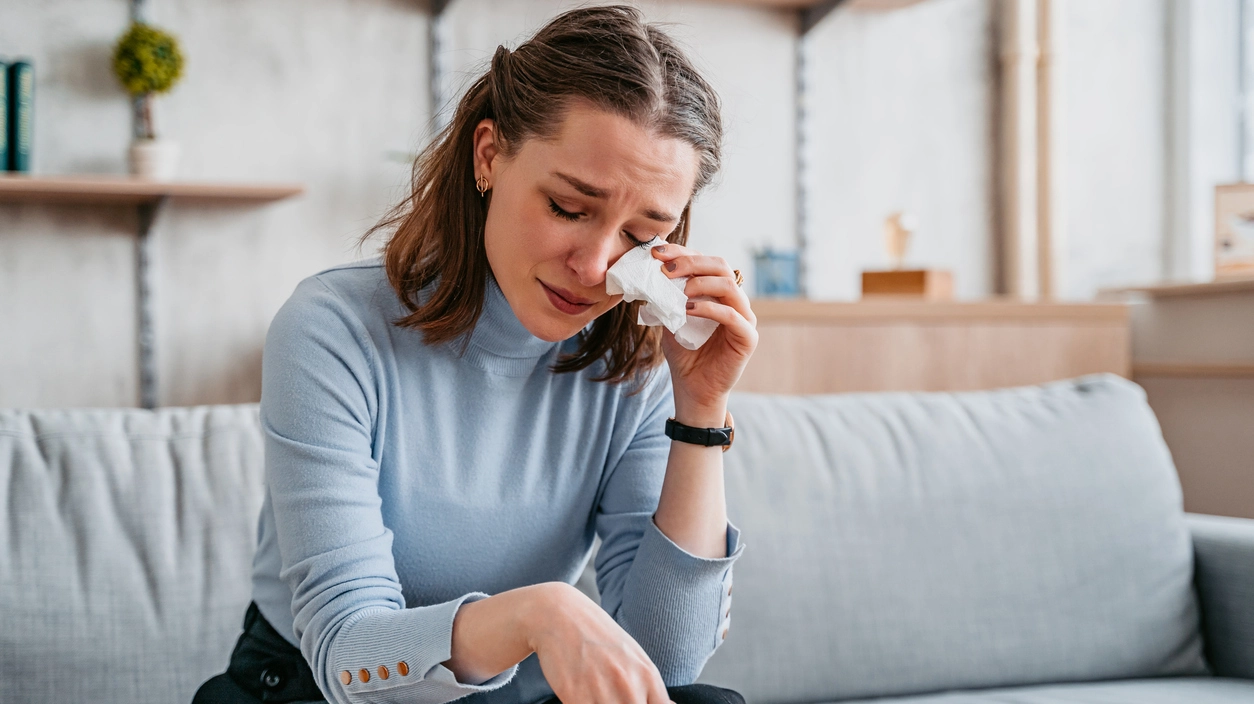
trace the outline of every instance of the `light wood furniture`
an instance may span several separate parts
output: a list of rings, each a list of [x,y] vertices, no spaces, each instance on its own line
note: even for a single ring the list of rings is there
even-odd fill
[[[304,187],[297,184],[250,184],[199,182],[160,182],[113,176],[33,176],[9,174],[0,174],[0,201],[21,202],[104,203],[139,205],[143,203],[154,203],[165,197],[205,201],[272,201],[300,194]]]
[[[864,298],[880,296],[904,296],[933,301],[947,301],[953,299],[953,289],[952,276],[949,271],[935,270],[903,270],[863,271],[861,277],[861,293]]]
[[[1128,294],[1143,294],[1158,298],[1175,298],[1185,296],[1208,296],[1227,293],[1254,292],[1254,275],[1246,278],[1236,278],[1210,282],[1197,282],[1167,283],[1150,286],[1109,289],[1103,290],[1100,294],[1103,298],[1110,299],[1120,298]]]
[[[1133,379],[1146,389],[1149,402],[1156,414],[1178,470],[1184,494],[1185,508],[1190,511],[1254,518],[1254,278],[1195,284],[1171,284],[1102,292],[1104,297],[1132,300]]]
[[[24,174],[0,174],[0,202],[23,203],[45,203],[57,205],[92,204],[132,206],[137,208],[136,272],[138,349],[140,380],[140,406],[153,409],[157,403],[157,383],[155,357],[155,338],[150,264],[151,228],[162,207],[172,199],[199,202],[234,203],[238,204],[271,202],[300,194],[305,188],[298,184],[275,184],[157,181],[118,176],[94,175],[73,175],[43,176]]]
[[[976,303],[883,301],[848,303],[758,300],[752,304],[758,317],[759,345],[736,390],[775,393],[818,393],[907,390],[946,391],[985,389],[1038,383],[1098,372],[1130,374],[1130,337],[1127,305],[1119,304],[1031,304],[997,301]]]
[[[797,10],[815,8],[819,8],[825,5],[837,6],[843,4],[852,9],[867,11],[887,11],[906,7],[916,4],[924,0],[842,0],[775,0],[718,0],[730,4],[735,4],[785,10]]]

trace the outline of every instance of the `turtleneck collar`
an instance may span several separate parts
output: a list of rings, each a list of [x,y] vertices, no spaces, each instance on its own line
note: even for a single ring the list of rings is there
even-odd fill
[[[469,344],[466,349],[465,359],[486,370],[506,375],[528,375],[535,367],[538,360],[553,351],[560,343],[545,341],[531,334],[518,319],[493,276],[488,274],[483,309],[470,336]]]

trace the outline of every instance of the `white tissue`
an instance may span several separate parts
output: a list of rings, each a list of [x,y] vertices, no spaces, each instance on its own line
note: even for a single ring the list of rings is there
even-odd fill
[[[643,300],[647,303],[639,309],[638,323],[648,326],[663,325],[675,335],[677,342],[687,349],[695,350],[703,345],[719,325],[715,321],[687,315],[686,306],[688,298],[683,291],[688,277],[668,278],[661,270],[662,263],[651,255],[652,248],[666,243],[662,238],[656,238],[645,245],[634,247],[622,256],[608,271],[606,277],[606,292],[611,295],[622,294],[625,302]],[[711,300],[703,296],[693,300]]]

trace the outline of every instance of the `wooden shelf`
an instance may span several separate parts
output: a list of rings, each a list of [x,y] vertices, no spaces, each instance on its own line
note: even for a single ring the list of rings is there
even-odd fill
[[[177,198],[183,200],[231,202],[264,202],[275,201],[303,193],[304,187],[298,184],[261,184],[178,181],[161,182],[122,176],[88,175],[41,176],[2,174],[0,178],[0,201],[13,202],[36,202],[136,204],[154,203],[164,198]]]
[[[889,299],[852,302],[827,302],[775,299],[753,299],[752,307],[760,322],[861,321],[871,324],[904,321],[978,320],[1008,322],[1054,320],[1127,323],[1129,307],[1122,303],[1081,304],[1059,303],[1029,303],[1007,300],[995,300],[964,302],[929,302],[918,300]]]
[[[1133,377],[1175,377],[1198,378],[1254,378],[1254,363],[1239,362],[1154,362],[1139,361],[1132,364]]]
[[[1196,283],[1171,283],[1140,287],[1131,287],[1112,289],[1105,289],[1099,293],[1104,296],[1134,293],[1139,293],[1157,297],[1192,296],[1222,294],[1238,292],[1254,292],[1254,277],[1244,278],[1225,279],[1208,282]]]
[[[711,0],[719,4],[728,4],[786,10],[797,10],[814,8],[826,4],[834,5],[845,4],[854,9],[876,11],[888,11],[902,8],[917,4],[923,0],[840,0],[836,2],[829,0]]]
[[[718,4],[727,4],[785,10],[796,10],[810,8],[820,4],[821,0],[714,0]]]

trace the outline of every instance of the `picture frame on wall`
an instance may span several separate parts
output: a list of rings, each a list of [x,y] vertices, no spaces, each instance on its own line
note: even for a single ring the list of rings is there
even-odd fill
[[[1215,199],[1216,206],[1215,269],[1215,279],[1254,277],[1254,183],[1217,185]]]

